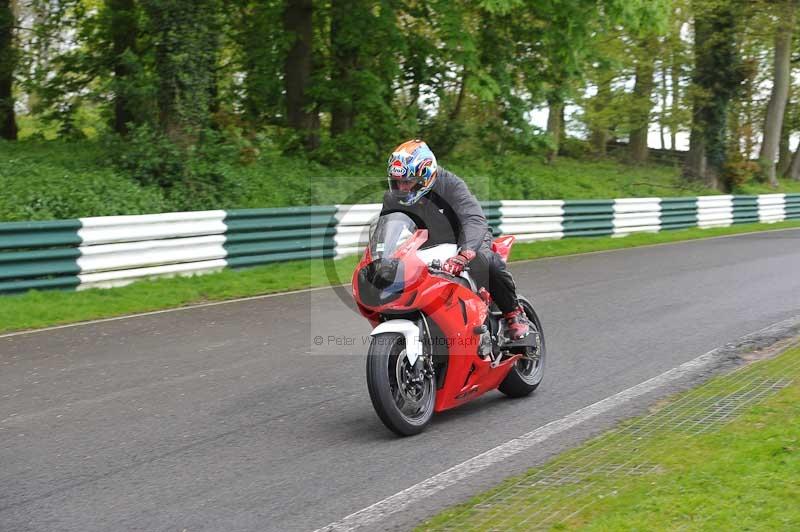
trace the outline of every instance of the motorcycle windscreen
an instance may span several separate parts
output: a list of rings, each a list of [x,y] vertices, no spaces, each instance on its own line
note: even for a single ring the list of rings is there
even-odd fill
[[[371,225],[370,232],[369,247],[372,260],[387,258],[391,258],[400,246],[413,236],[417,229],[417,226],[409,216],[400,212],[395,212],[381,215],[372,227]]]
[[[363,267],[358,273],[358,282],[359,296],[363,304],[372,307],[377,307],[392,302],[402,294],[405,288],[404,272],[403,263],[395,259],[378,259]]]
[[[359,295],[365,305],[374,307],[384,305],[398,298],[405,288],[405,270],[403,262],[394,256],[398,249],[412,237],[418,228],[413,220],[405,214],[400,212],[383,214],[370,228],[369,248],[372,261],[360,270],[358,276]]]

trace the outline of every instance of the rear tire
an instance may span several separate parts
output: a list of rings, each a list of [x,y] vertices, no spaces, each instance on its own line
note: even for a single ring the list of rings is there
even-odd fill
[[[540,321],[531,304],[527,299],[520,296],[519,300],[531,325],[531,334],[536,330],[540,335],[540,348],[536,361],[524,358],[518,360],[498,388],[501,393],[513,398],[525,397],[534,391],[539,385],[543,379],[546,354],[545,338]]]
[[[382,422],[391,430],[402,437],[421,433],[431,420],[434,410],[436,390],[435,378],[425,379],[420,385],[422,389],[419,402],[408,401],[399,387],[397,376],[406,368],[408,363],[405,354],[405,337],[398,333],[383,333],[373,337],[368,352],[366,368],[366,374],[369,394],[374,408]]]

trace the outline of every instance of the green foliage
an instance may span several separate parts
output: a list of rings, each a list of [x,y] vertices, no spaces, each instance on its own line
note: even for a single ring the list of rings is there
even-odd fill
[[[385,189],[385,155],[368,160],[351,160],[345,165],[323,165],[298,155],[286,156],[266,137],[223,142],[220,137],[236,138],[235,131],[205,131],[198,144],[190,149],[179,147],[148,126],[133,128],[125,141],[109,135],[100,141],[25,141],[0,143],[0,185],[6,193],[0,200],[0,220],[47,219],[166,211],[324,204],[379,201]],[[588,162],[566,158],[555,165],[546,165],[541,157],[507,154],[488,156],[484,152],[468,150],[466,145],[440,161],[444,166],[462,176],[481,199],[505,199],[578,198],[692,194],[709,191],[701,187],[684,187],[675,168],[661,166],[629,167],[610,160]]]
[[[120,171],[144,187],[155,186],[161,188],[174,209],[191,210],[235,201],[239,194],[239,187],[229,178],[238,164],[241,147],[225,138],[223,134],[210,129],[203,131],[193,145],[186,147],[176,144],[163,133],[144,125],[132,129],[128,137],[123,140],[116,137],[109,137],[106,142],[107,152],[111,154],[111,160]]]
[[[345,165],[324,165],[299,155],[287,156],[266,136],[221,143],[222,132],[204,131],[203,140],[189,151],[176,146],[155,130],[143,126],[133,129],[125,142],[110,136],[98,141],[25,141],[0,143],[0,186],[5,192],[0,197],[0,221],[69,218],[90,216],[230,208],[249,208],[379,201],[385,189],[385,156],[363,161],[354,160]],[[546,164],[543,156],[514,154],[486,155],[481,148],[463,144],[440,163],[463,177],[480,199],[572,199],[693,195],[714,193],[700,184],[683,182],[676,167],[653,165],[631,167],[609,159],[581,160],[589,148],[584,141],[569,139],[561,146],[565,157],[554,164]],[[730,182],[737,192],[752,194],[774,191],[763,184],[742,181],[749,173]],[[800,182],[782,181],[779,192],[800,192]],[[749,167],[744,161],[741,168],[732,166],[731,172],[746,171]],[[235,130],[223,134],[235,138]]]
[[[741,58],[737,48],[737,39],[742,23],[735,8],[737,0],[697,0],[692,4],[695,11],[695,68],[693,76],[693,95],[694,101],[692,142],[696,144],[701,137],[709,167],[720,174],[727,158],[727,134],[728,106],[731,100],[737,93],[744,78]]]
[[[738,152],[734,152],[731,158],[729,158],[723,167],[723,180],[726,190],[736,190],[748,183],[756,180],[764,184],[759,164],[756,162],[744,159]]]
[[[169,205],[161,190],[152,186],[142,187],[123,176],[110,171],[103,162],[103,151],[100,145],[93,143],[40,142],[10,143],[0,141],[0,188],[4,191],[0,198],[0,221],[14,221],[63,219],[87,216],[163,212]]]
[[[234,80],[232,90],[228,97],[234,99],[239,93],[245,116],[254,123],[276,123],[284,108],[285,100],[282,72],[289,43],[289,37],[277,22],[281,19],[285,2],[281,0],[260,1],[244,0],[230,1],[232,22],[230,29],[230,38],[235,45],[231,51],[232,62],[241,68],[244,75],[241,80]]]
[[[127,138],[109,137],[107,141],[113,164],[143,186],[156,185],[163,188],[169,188],[182,178],[185,167],[180,148],[160,133],[155,131],[148,124],[133,129]]]
[[[757,90],[766,80],[775,19],[770,2],[730,0],[426,0],[58,0],[28,0],[15,4],[29,27],[16,33],[22,55],[15,72],[16,90],[26,110],[20,118],[24,135],[78,140],[116,133],[121,137],[110,142],[116,169],[144,187],[157,187],[170,204],[188,206],[217,201],[227,204],[251,201],[240,192],[252,188],[239,177],[276,150],[306,159],[299,165],[356,166],[384,159],[387,149],[410,137],[424,137],[444,161],[451,155],[487,158],[494,163],[508,157],[565,154],[580,157],[588,156],[586,143],[567,141],[555,125],[546,133],[532,124],[532,116],[548,105],[555,113],[576,104],[580,109],[569,113],[567,130],[585,132],[595,155],[603,156],[608,141],[632,137],[640,141],[655,117],[673,136],[692,125],[696,138],[703,138],[711,166],[722,167],[726,151],[743,151],[745,160],[752,153],[764,107]],[[311,185],[290,193],[302,203],[328,191]],[[730,170],[730,186],[742,186],[746,175],[738,165]],[[664,107],[654,114],[653,79],[666,82],[658,88]],[[265,189],[267,203],[286,201]],[[559,191],[545,186],[545,195]]]
[[[0,138],[11,139],[16,139],[18,133],[15,117],[15,101],[13,93],[13,80],[19,54],[14,39],[14,29],[16,22],[12,6],[9,0],[0,0]]]
[[[162,131],[172,140],[183,145],[188,145],[195,141],[198,132],[211,125],[211,114],[216,107],[216,73],[222,23],[221,16],[221,4],[219,0],[144,0],[143,4],[150,21],[149,29],[154,34],[154,67],[158,82],[159,125]]]

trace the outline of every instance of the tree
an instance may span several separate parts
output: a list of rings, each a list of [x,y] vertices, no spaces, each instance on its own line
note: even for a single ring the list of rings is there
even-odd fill
[[[788,177],[796,181],[800,181],[800,146],[798,146],[792,158],[789,170],[787,172],[787,177]]]
[[[695,18],[694,47],[695,67],[693,77],[693,100],[692,123],[690,138],[690,151],[684,171],[685,176],[691,179],[701,179],[711,188],[721,188],[723,167],[726,161],[726,138],[728,107],[730,100],[736,95],[741,79],[740,62],[736,46],[739,15],[734,7],[737,0],[694,0],[693,7]]]
[[[309,151],[319,147],[319,113],[314,109],[310,109],[311,103],[310,95],[312,76],[313,24],[313,0],[287,0],[282,22],[291,42],[284,64],[284,75],[286,95],[286,109],[287,125],[299,132],[303,138],[303,143]]]
[[[603,68],[598,71],[599,77],[597,83],[597,93],[595,97],[591,99],[587,108],[587,116],[590,127],[590,142],[595,153],[601,156],[605,156],[610,135],[610,130],[613,125],[609,115],[611,113],[604,113],[609,109],[612,99],[612,84],[613,72],[608,68]]]
[[[231,39],[234,44],[232,78],[237,71],[242,78],[234,82],[231,98],[241,110],[241,115],[252,129],[256,129],[266,125],[285,125],[286,109],[284,71],[287,52],[291,35],[287,35],[284,26],[274,22],[285,18],[286,7],[281,0],[229,0],[231,4],[229,12],[231,32]]]
[[[671,103],[669,109],[667,123],[670,133],[670,149],[677,150],[677,134],[680,129],[689,124],[691,120],[690,111],[685,103],[685,89],[682,89],[684,79],[688,77],[687,73],[692,65],[691,51],[681,34],[684,27],[688,26],[691,18],[689,0],[675,0],[672,7],[669,28],[664,44],[665,60],[669,65]]]
[[[111,41],[112,41],[112,56],[111,60],[114,77],[113,90],[114,107],[113,128],[115,132],[123,135],[128,133],[129,124],[138,121],[135,112],[134,103],[130,96],[132,79],[134,72],[137,50],[137,13],[135,7],[134,0],[107,0],[107,8],[109,12]]]
[[[659,75],[658,92],[660,111],[658,119],[659,127],[659,132],[660,150],[667,150],[665,135],[665,125],[669,122],[668,99],[669,96],[668,81],[669,76],[666,61],[662,60],[660,63]]]
[[[157,77],[159,118],[158,122],[163,132],[174,142],[183,146],[191,145],[196,139],[201,130],[211,125],[211,111],[215,104],[214,100],[217,62],[220,42],[220,5],[218,0],[145,0],[144,3],[155,39],[155,73]]]
[[[552,163],[556,158],[562,141],[565,134],[565,105],[563,93],[564,89],[556,87],[551,93],[547,100],[548,110],[548,116],[546,130],[550,138],[553,145],[548,151],[548,161]]]
[[[17,60],[17,52],[14,42],[14,33],[15,17],[12,9],[11,0],[0,0],[0,137],[9,140],[17,140],[17,129],[14,106],[15,102],[13,94],[14,76]]]
[[[361,24],[358,20],[369,16],[367,3],[359,0],[331,0],[331,46],[332,76],[335,86],[344,93],[348,93],[348,88],[354,85],[354,78],[360,65]],[[349,94],[347,96],[334,98],[331,109],[331,123],[330,130],[332,137],[346,132],[353,127],[355,121],[357,100]]]
[[[354,147],[377,156],[383,153],[386,145],[397,141],[396,114],[393,108],[394,86],[400,72],[398,60],[403,44],[403,38],[393,38],[397,31],[397,14],[393,0],[370,2],[366,0],[332,0],[327,13],[329,24],[327,79],[315,89],[325,110],[330,113],[331,148],[327,153],[333,155],[343,154]]]
[[[593,64],[588,76],[589,86],[598,88],[595,94],[584,102],[584,118],[590,134],[590,140],[595,153],[604,154],[606,144],[610,137],[630,137],[630,159],[637,162],[645,161],[648,154],[647,142],[653,102],[655,67],[659,65],[659,79],[661,83],[658,93],[661,103],[658,119],[661,133],[668,129],[673,137],[685,119],[680,103],[681,97],[680,85],[686,60],[684,51],[686,46],[681,36],[681,29],[686,18],[685,0],[666,2],[628,3],[630,12],[620,20],[602,21],[594,35],[587,58]],[[633,81],[633,91],[627,89]]]
[[[775,36],[774,59],[774,75],[771,94],[767,110],[759,161],[763,174],[772,186],[778,186],[775,167],[782,126],[789,90],[790,78],[791,74],[790,69],[791,42],[795,24],[795,14],[797,7],[797,0],[785,0],[780,3],[778,13],[779,21]]]
[[[656,49],[659,43],[657,37],[651,34],[643,39],[637,48],[638,53],[635,72],[635,85],[633,90],[634,102],[631,111],[630,155],[632,161],[639,163],[646,162],[648,155],[648,137],[651,111],[653,106],[652,97],[652,92],[654,88],[654,80]]]
[[[785,175],[790,168],[792,155],[790,148],[790,137],[793,130],[795,121],[792,116],[797,113],[795,110],[796,106],[792,103],[790,95],[787,101],[781,128],[781,132],[778,150],[778,162],[776,168],[777,175]]]
[[[583,120],[587,128],[592,151],[597,155],[605,156],[608,144],[611,138],[620,134],[619,117],[627,112],[628,104],[625,94],[624,82],[619,81],[627,78],[630,70],[630,41],[627,37],[623,28],[608,28],[607,30],[596,32],[591,48],[592,52],[588,59],[591,66],[587,72],[586,82],[589,87],[596,87],[595,93],[582,101],[578,100],[583,110]]]

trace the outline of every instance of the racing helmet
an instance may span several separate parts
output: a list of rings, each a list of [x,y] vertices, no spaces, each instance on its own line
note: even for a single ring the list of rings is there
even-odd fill
[[[419,201],[433,186],[437,176],[438,167],[435,155],[424,141],[415,138],[401,144],[394,149],[388,160],[388,180],[391,193],[402,205],[412,205]]]

